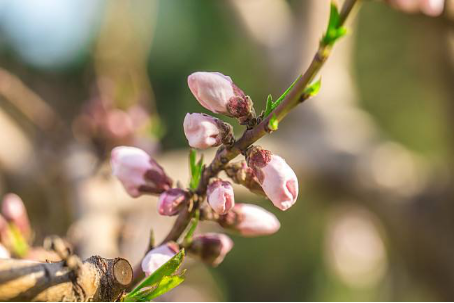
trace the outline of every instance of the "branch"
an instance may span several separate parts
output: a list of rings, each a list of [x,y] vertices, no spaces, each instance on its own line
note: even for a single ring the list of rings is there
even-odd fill
[[[25,260],[7,259],[0,259],[0,301],[78,301],[118,301],[126,288],[132,282],[132,270],[131,266],[127,260],[121,258],[111,259],[105,259],[98,256],[92,256],[84,262],[77,275],[67,267],[64,262],[52,263],[37,263]]]
[[[247,148],[264,136],[272,131],[268,126],[272,117],[279,122],[284,119],[289,112],[299,104],[305,101],[310,96],[305,96],[304,91],[317,75],[330,55],[332,45],[327,45],[320,43],[319,47],[311,63],[305,73],[301,75],[293,87],[280,104],[263,120],[255,127],[244,132],[241,138],[236,141],[233,145],[229,147],[223,146],[219,148],[214,159],[204,170],[198,187],[195,192],[198,197],[198,201],[195,201],[195,206],[187,215],[183,210],[178,218],[174,226],[162,243],[170,241],[177,241],[180,237],[189,223],[193,214],[205,197],[207,188],[209,181],[225,168],[228,163],[236,157],[247,150]],[[340,15],[340,26],[344,25],[356,4],[361,0],[346,0],[342,7]]]
[[[6,70],[0,68],[0,95],[3,97],[34,125],[41,130],[46,131],[53,131],[57,126],[61,126],[63,123],[61,119],[55,111],[41,98],[33,91],[29,88],[16,76],[10,73]]]

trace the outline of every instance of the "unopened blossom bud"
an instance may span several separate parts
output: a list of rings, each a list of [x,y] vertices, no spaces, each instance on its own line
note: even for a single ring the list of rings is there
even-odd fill
[[[166,191],[160,195],[158,204],[158,208],[159,214],[166,216],[172,216],[177,215],[181,207],[188,197],[188,193],[181,189],[177,188],[173,188]]]
[[[281,156],[274,155],[270,152],[259,147],[253,147],[248,150],[247,157],[248,166],[252,168],[257,178],[268,198],[272,201],[275,206],[284,211],[288,209],[296,202],[298,194],[298,181],[294,172]]]
[[[223,143],[229,144],[233,139],[232,128],[229,124],[225,123],[218,119],[208,115],[200,113],[188,114],[185,117],[183,127],[184,125],[184,132],[190,146],[194,148],[204,149],[221,145]]]
[[[113,173],[121,182],[128,193],[133,197],[137,197],[144,193],[159,194],[170,188],[172,184],[172,180],[166,175],[162,167],[143,150],[133,147],[121,146],[113,149],[111,153],[111,164]]]
[[[230,182],[218,179],[211,183],[210,183],[207,189],[207,200],[212,209],[217,213],[222,215],[226,213],[235,205],[234,198],[234,193],[233,188]]]
[[[28,237],[30,234],[30,224],[25,205],[22,200],[18,195],[12,193],[6,194],[3,199],[2,206],[2,213],[5,219],[10,222],[14,223],[24,236]]]
[[[246,121],[254,115],[253,107],[250,98],[245,95],[243,91],[234,84],[231,78],[220,73],[216,72],[195,72],[188,77],[188,84],[191,91],[200,104],[207,109],[215,113],[223,114],[232,117],[238,118],[242,122]]]
[[[439,16],[443,11],[445,3],[445,0],[386,0],[392,5],[401,10],[407,13],[414,13],[419,11],[429,16]]]
[[[212,266],[218,266],[224,259],[228,252],[229,253],[233,246],[233,241],[227,236],[223,234],[211,233],[200,235],[195,235],[192,241],[188,248],[188,252],[200,258],[204,262]]]
[[[429,16],[438,16],[442,14],[444,8],[444,4],[445,0],[423,0],[421,4],[421,11],[425,14]]]
[[[227,214],[220,217],[218,221],[220,225],[226,228],[234,230],[244,236],[251,237],[269,235],[276,233],[280,229],[280,224],[277,218],[270,212],[258,206],[250,204],[236,204],[234,208]]]
[[[174,242],[170,242],[155,248],[148,252],[142,261],[141,265],[142,269],[146,276],[150,275],[174,256],[178,253],[179,249],[178,245]]]
[[[7,259],[11,257],[9,252],[1,243],[0,245],[0,259]]]

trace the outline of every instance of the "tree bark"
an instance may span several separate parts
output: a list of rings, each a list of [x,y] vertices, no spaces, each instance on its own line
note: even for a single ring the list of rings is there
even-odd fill
[[[0,260],[0,301],[70,301],[74,302],[93,301],[119,301],[127,286],[131,283],[133,274],[131,266],[127,260],[121,258],[109,259],[105,259],[98,256],[92,256],[83,262],[83,264],[77,274],[66,266],[64,262],[52,263],[40,263],[23,260],[9,259],[4,259]]]

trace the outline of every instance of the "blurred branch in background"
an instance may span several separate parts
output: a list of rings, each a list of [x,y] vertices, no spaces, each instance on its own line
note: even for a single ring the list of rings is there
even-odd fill
[[[156,22],[158,2],[154,1],[137,1],[133,2],[106,2],[105,14],[94,52],[95,79],[91,96],[85,105],[82,114],[76,119],[73,129],[77,138],[93,145],[101,165],[107,157],[106,155],[114,146],[121,145],[138,146],[153,154],[158,148],[159,120],[154,104],[154,96],[147,72],[147,63]],[[113,184],[105,178],[107,171],[103,170],[92,176],[88,174],[81,180],[78,191],[81,200],[77,203],[79,220],[70,231],[77,239],[77,246],[83,257],[98,253],[113,257],[121,254],[130,257],[138,254],[137,246],[130,243],[124,247],[121,242],[121,231],[130,229],[124,226],[122,211],[129,209],[128,216],[138,216],[135,221],[141,222],[143,204],[133,202],[123,194],[120,200],[114,196],[119,193],[112,190]],[[134,226],[132,230],[138,230],[144,227]],[[86,164],[73,166],[83,168]],[[88,232],[95,229],[99,232],[95,233]]]
[[[45,101],[23,83],[20,79],[4,69],[0,69],[0,95],[9,102],[12,107],[21,114],[40,130],[49,133],[54,128],[62,124],[59,116]]]

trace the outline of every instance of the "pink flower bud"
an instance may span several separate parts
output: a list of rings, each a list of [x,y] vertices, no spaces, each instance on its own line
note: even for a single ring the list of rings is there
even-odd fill
[[[252,107],[252,101],[245,95],[243,91],[234,84],[231,78],[220,73],[216,72],[195,72],[188,77],[188,84],[191,91],[200,104],[207,109],[215,113],[223,114],[231,117],[235,117],[244,120],[250,116],[253,110]]]
[[[235,204],[234,199],[234,193],[232,185],[227,181],[223,181],[219,179],[209,184],[207,191],[207,199],[209,204],[214,211],[219,214],[224,214],[228,212]]]
[[[111,164],[113,173],[121,182],[128,193],[133,197],[137,197],[144,193],[159,194],[170,188],[172,184],[172,180],[166,175],[162,167],[155,161],[144,151],[138,148],[132,147],[121,146],[113,149],[111,153]]]
[[[257,178],[268,198],[272,201],[275,206],[284,211],[288,209],[296,202],[298,194],[298,181],[294,172],[281,156],[274,155],[270,152],[259,147],[253,147],[248,151],[247,160],[248,164],[254,171]]]
[[[280,224],[277,218],[270,212],[258,206],[250,204],[236,204],[234,208],[227,214],[219,218],[219,222],[221,226],[237,231],[244,236],[251,237],[269,235],[276,233],[280,229]]]
[[[160,246],[149,251],[146,255],[142,261],[141,265],[142,269],[146,276],[150,275],[177,254],[179,249],[177,244],[173,242],[168,243]]]
[[[442,14],[444,8],[444,4],[445,0],[423,0],[421,4],[421,11],[425,14],[429,16],[438,16]]]
[[[225,257],[230,251],[233,247],[233,241],[227,236],[223,234],[211,233],[207,233],[209,234],[197,235],[195,236],[188,249],[189,253],[198,257],[204,262],[212,266],[217,266],[223,261]]]
[[[0,245],[0,259],[7,259],[11,257],[9,252],[1,243]]]
[[[184,201],[188,198],[188,193],[181,189],[177,188],[173,188],[166,191],[160,195],[158,205],[158,210],[161,215],[168,216],[172,216],[177,215]]]
[[[185,117],[183,127],[184,125],[184,132],[190,146],[195,148],[204,149],[221,145],[222,141],[222,133],[219,127],[219,120],[213,117],[204,114],[200,114],[196,113],[190,114],[188,113]]]
[[[29,220],[25,206],[22,200],[18,195],[12,193],[6,194],[3,199],[2,208],[2,213],[6,220],[15,224],[18,228],[23,234],[24,236],[28,237],[30,234],[30,225]]]

